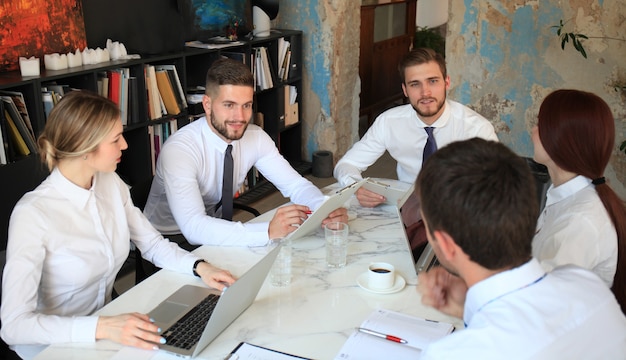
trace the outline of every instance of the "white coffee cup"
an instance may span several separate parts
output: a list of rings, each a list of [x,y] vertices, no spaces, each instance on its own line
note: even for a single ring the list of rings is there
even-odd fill
[[[395,280],[395,270],[394,266],[388,263],[382,262],[378,262],[374,263],[371,263],[368,268],[368,284],[371,289],[376,290],[385,290],[389,289],[394,286]]]

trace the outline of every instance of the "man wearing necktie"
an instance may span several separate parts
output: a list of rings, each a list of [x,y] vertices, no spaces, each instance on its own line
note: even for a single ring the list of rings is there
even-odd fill
[[[439,148],[455,141],[476,137],[497,141],[498,139],[491,123],[479,114],[460,103],[447,99],[446,93],[450,86],[450,79],[448,75],[444,58],[433,50],[426,48],[418,48],[410,51],[400,62],[398,68],[402,82],[402,89],[409,103],[392,108],[379,115],[363,137],[339,160],[334,170],[334,176],[343,186],[362,179],[361,172],[365,170],[387,151],[397,162],[396,175],[398,180],[408,183],[414,183],[425,159]],[[407,200],[402,211],[403,217],[409,239],[414,247],[425,244],[426,239],[421,230],[415,236],[412,230],[416,225],[420,229],[419,202],[413,197]],[[374,207],[386,201],[385,197],[362,187],[356,193],[358,200],[363,207]],[[387,177],[394,178],[393,173]]]
[[[250,123],[253,111],[254,81],[249,69],[243,63],[228,59],[219,59],[212,64],[207,74],[206,90],[202,103],[206,116],[185,126],[171,136],[161,149],[151,190],[144,212],[154,226],[166,235],[182,233],[187,241],[193,245],[262,246],[272,239],[282,238],[290,233],[321,205],[325,198],[318,188],[295,171],[279,152],[274,142],[262,128]],[[249,224],[231,221],[233,211],[232,202],[235,192],[244,182],[248,173],[253,166],[285,196],[294,203],[279,208],[270,222]],[[347,222],[347,209],[339,208],[332,212],[324,222],[335,221]]]

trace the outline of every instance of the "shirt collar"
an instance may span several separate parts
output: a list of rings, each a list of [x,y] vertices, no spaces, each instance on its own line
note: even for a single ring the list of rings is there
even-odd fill
[[[448,100],[445,100],[444,106],[444,110],[440,117],[431,125],[428,125],[422,121],[422,120],[414,109],[413,110],[416,116],[420,122],[422,127],[433,127],[437,128],[446,126],[451,116],[451,108],[448,102]]]
[[[235,148],[240,140],[235,140],[230,143],[228,143],[222,139],[219,135],[214,132],[208,123],[209,120],[205,117],[195,121],[202,121],[202,126],[201,130],[203,135],[203,138],[208,140],[209,144],[217,149],[222,153],[225,153],[226,149],[229,144]]]
[[[590,185],[592,180],[588,178],[581,175],[578,175],[570,180],[556,187],[552,184],[549,188],[546,195],[546,206],[553,205],[551,204],[557,203],[569,197]]]
[[[468,290],[464,307],[464,323],[469,325],[474,315],[490,302],[507,294],[523,288],[532,284],[543,277],[546,273],[536,259],[532,258],[530,261],[516,268],[501,272],[477,283]]]
[[[84,209],[90,197],[92,192],[96,185],[97,176],[94,176],[91,188],[88,190],[81,187],[73,183],[63,175],[56,166],[50,174],[50,180],[53,186],[76,207],[80,209]]]

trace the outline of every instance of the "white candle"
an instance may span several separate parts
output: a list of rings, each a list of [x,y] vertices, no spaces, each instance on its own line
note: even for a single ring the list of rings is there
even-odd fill
[[[68,67],[68,61],[66,53],[61,55],[57,53],[51,54],[44,54],[44,65],[47,70],[57,70],[64,69]]]
[[[21,74],[23,76],[40,76],[40,70],[39,66],[40,62],[39,58],[35,58],[34,56],[27,59],[27,58],[23,57],[19,57],[19,62]]]

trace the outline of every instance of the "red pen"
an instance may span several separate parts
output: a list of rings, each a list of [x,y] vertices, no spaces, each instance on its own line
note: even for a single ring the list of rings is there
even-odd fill
[[[311,210],[307,210],[306,212],[305,210],[305,214],[309,215],[313,213],[312,212]]]
[[[357,328],[358,331],[361,332],[371,335],[389,340],[395,342],[403,344],[407,344],[407,341],[398,337],[391,335],[385,334],[368,329],[364,328]]]

